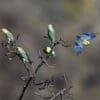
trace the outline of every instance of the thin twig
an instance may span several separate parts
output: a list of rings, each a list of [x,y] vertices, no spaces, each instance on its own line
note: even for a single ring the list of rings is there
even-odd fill
[[[36,86],[42,86],[38,88],[40,90],[44,89],[49,86],[49,85],[53,83],[54,80],[46,80],[44,81],[39,83],[35,83]],[[54,85],[52,85],[52,86],[53,86]]]
[[[29,78],[25,85],[24,85],[23,89],[19,98],[19,100],[22,100],[26,90],[28,87],[30,83],[33,78],[34,77],[29,77]],[[41,67],[45,64],[45,61],[43,59],[40,64],[36,67],[35,71],[35,75]],[[65,87],[63,90],[62,89],[60,93],[59,91],[56,95],[56,96],[53,97],[54,99],[51,98],[50,100],[54,100],[57,96],[61,94],[62,96],[62,91],[63,93],[66,89]],[[60,42],[56,42],[52,48],[53,49],[56,45],[61,44]],[[50,56],[51,55],[47,55],[45,58],[46,61]]]
[[[44,59],[37,67],[35,71],[35,75],[41,67],[45,64],[45,63]],[[53,49],[57,44],[58,46],[59,42],[56,42],[52,48]],[[47,55],[45,58],[46,61],[50,56],[51,55]]]
[[[61,99],[59,100],[63,100],[63,97],[61,93],[60,96]]]
[[[54,100],[59,96],[63,95],[65,91],[69,91],[71,87],[67,88],[64,88],[55,94],[50,100]]]
[[[45,64],[44,60],[36,67],[35,71],[35,75],[41,67]],[[46,59],[47,60],[50,56],[46,56],[45,60]]]
[[[71,86],[70,86],[68,77],[66,75],[65,73],[63,77],[64,77],[66,87],[61,90],[54,95],[50,100],[55,100],[59,95],[61,99],[62,100],[64,98],[62,97],[64,93],[65,92],[69,92],[69,90],[73,87]],[[67,85],[69,86],[67,89]],[[68,83],[69,84],[67,84],[67,83]]]
[[[51,48],[54,49],[55,47],[55,46],[59,45],[59,44],[65,47],[69,47],[71,46],[67,43],[66,45],[66,42],[62,39],[60,38],[59,40],[55,42],[53,47]],[[46,64],[45,63],[44,59],[37,67],[35,71],[35,75],[38,71],[42,66],[42,65]],[[47,55],[45,59],[46,60],[51,56],[49,55]],[[68,41],[67,40],[67,42],[68,42]]]
[[[25,85],[24,86],[20,96],[19,95],[19,100],[22,100],[26,90],[28,87],[33,78],[34,77],[29,77],[29,78]],[[44,61],[42,61],[37,67],[35,71],[36,74],[39,69],[44,63]],[[50,57],[48,56],[45,58],[48,59]]]
[[[24,86],[22,91],[20,95],[18,100],[22,100],[26,90],[28,88],[30,81],[31,83],[32,77],[30,77]]]
[[[68,84],[69,88],[70,86],[69,79],[65,73],[64,72],[64,77],[66,88]]]
[[[34,92],[34,94],[42,98],[47,100],[51,98],[51,96],[45,97],[44,97],[40,94],[38,92]]]

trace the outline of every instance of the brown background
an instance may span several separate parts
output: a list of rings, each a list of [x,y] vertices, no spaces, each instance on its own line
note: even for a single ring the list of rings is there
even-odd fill
[[[53,74],[59,75],[63,73],[64,72],[68,73],[69,76],[71,80],[71,84],[73,85],[72,92],[75,100],[100,100],[100,34],[100,0],[0,0],[0,29],[4,27],[8,29],[16,36],[20,33],[20,36],[18,41],[18,45],[22,46],[28,53],[30,57],[37,66],[38,62],[38,51],[40,50],[49,43],[46,39],[42,37],[47,34],[47,26],[50,22],[54,27],[56,31],[57,37],[57,39],[60,35],[65,40],[67,40],[72,44],[75,38],[76,34],[87,31],[91,31],[96,32],[98,33],[96,38],[92,41],[91,42],[91,46],[85,48],[84,52],[80,55],[76,55],[73,49],[73,47],[69,48],[64,48],[58,45],[55,49],[56,53],[56,57],[50,60],[50,64],[51,64],[55,65],[56,69],[49,69],[45,66],[39,71],[38,75],[39,79],[44,79],[50,77],[52,73]],[[18,100],[18,96],[19,96],[22,89],[24,83],[20,78],[21,75],[26,75],[26,72],[23,65],[20,60],[16,57],[11,63],[8,59],[8,58],[4,56],[5,52],[5,50],[4,49],[0,47],[0,100]],[[34,91],[34,87],[30,86],[25,95],[23,100],[43,100],[33,94]],[[0,36],[0,41],[5,38],[4,37],[1,33]]]

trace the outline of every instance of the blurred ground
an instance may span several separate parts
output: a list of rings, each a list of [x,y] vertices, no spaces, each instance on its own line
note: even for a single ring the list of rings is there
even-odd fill
[[[17,43],[21,46],[27,51],[31,58],[35,63],[39,63],[37,62],[36,62],[38,58],[38,51],[48,44],[48,42],[45,38],[44,40],[43,37],[47,32],[47,26],[50,22],[54,26],[57,33],[57,37],[61,36],[64,39],[69,41],[69,43],[73,43],[73,41],[75,38],[76,34],[81,33],[79,32],[91,31],[99,33],[96,38],[92,41],[91,46],[87,47],[81,55],[77,56],[73,50],[73,48],[64,48],[60,46],[59,45],[56,49],[56,58],[53,58],[53,61],[49,62],[52,64],[56,64],[56,69],[54,70],[46,70],[46,72],[45,73],[45,68],[40,70],[39,75],[44,79],[45,76],[50,77],[51,73],[56,74],[60,74],[64,72],[68,73],[71,79],[71,82],[73,86],[72,91],[75,100],[100,100],[100,94],[99,96],[100,88],[100,56],[99,58],[100,50],[100,19],[100,1],[98,0],[0,0],[0,29],[3,27],[7,28],[16,36],[20,33],[20,37]],[[14,59],[11,63],[4,55],[5,51],[4,49],[0,47],[0,100],[18,100],[18,96],[19,96],[22,89],[22,87],[24,83],[20,80],[20,76],[25,74],[26,73],[23,65],[18,58]],[[24,96],[24,100],[41,100],[41,99],[34,95],[33,92],[34,90],[30,87],[27,91],[26,95]],[[4,39],[4,35],[0,34],[0,39]]]

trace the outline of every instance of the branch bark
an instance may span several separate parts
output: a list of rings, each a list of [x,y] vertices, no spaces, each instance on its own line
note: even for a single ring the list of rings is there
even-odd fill
[[[32,79],[32,77],[30,77],[24,86],[22,91],[20,95],[18,100],[22,100],[26,90],[28,87]]]

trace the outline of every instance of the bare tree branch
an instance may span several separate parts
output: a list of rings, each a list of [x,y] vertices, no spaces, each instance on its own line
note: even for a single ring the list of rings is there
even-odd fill
[[[20,95],[18,100],[22,100],[26,90],[28,87],[32,79],[32,77],[30,77],[24,86],[22,91]]]
[[[29,76],[27,76],[27,80],[28,79],[26,83],[24,85],[18,100],[22,100],[27,89],[31,81],[34,80],[34,85],[38,86],[43,85],[43,86],[38,89],[43,89],[47,86],[53,82],[53,80],[45,80],[44,82],[36,83],[35,82],[36,75],[40,68],[41,68],[45,63],[48,67],[47,58],[48,60],[51,55],[47,54],[45,58],[41,55],[40,56],[41,60],[42,60],[40,64],[37,65],[36,69],[32,69],[34,70],[32,75],[31,71],[25,63],[24,65],[26,69],[29,74]],[[15,58],[13,57],[18,56],[16,49],[16,44],[14,45],[12,45],[4,41],[5,42],[1,42],[1,46],[5,47],[6,48],[8,52],[7,51],[8,55],[14,54],[15,55],[11,58]],[[66,88],[66,87],[61,90],[58,92],[52,97],[42,97],[39,93],[35,92],[35,94],[45,99],[55,100],[59,95],[61,99],[62,100],[63,100],[63,97],[62,97],[65,92],[69,92],[69,91],[71,87],[70,85],[69,88]],[[69,46],[68,41],[64,41],[64,40],[60,38],[59,40],[55,42],[53,47],[50,49],[55,49],[53,48],[59,44],[63,46],[64,47],[70,47],[70,44]],[[64,73],[64,78],[65,80],[66,86],[70,84],[69,83],[68,77],[65,76],[65,75]],[[18,40],[19,36],[19,34],[16,38],[16,42]],[[32,66],[33,68],[33,63]]]

